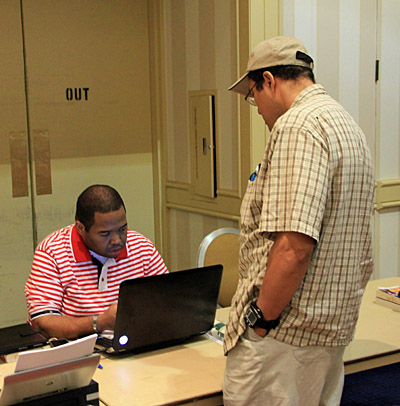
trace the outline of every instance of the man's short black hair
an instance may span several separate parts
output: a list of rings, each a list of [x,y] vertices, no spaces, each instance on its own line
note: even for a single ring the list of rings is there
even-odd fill
[[[85,189],[79,196],[77,201],[75,219],[81,222],[85,227],[86,231],[89,231],[91,226],[94,224],[94,220],[95,212],[103,213],[107,213],[119,210],[122,206],[126,210],[123,200],[117,191],[113,188],[107,185],[92,185]]]
[[[272,75],[280,78],[284,80],[295,80],[301,77],[309,78],[315,84],[315,78],[313,72],[310,68],[301,66],[293,65],[281,65],[267,68],[263,68],[256,70],[248,72],[248,78],[252,80],[257,84],[256,89],[261,90],[264,80],[263,73],[268,70]]]

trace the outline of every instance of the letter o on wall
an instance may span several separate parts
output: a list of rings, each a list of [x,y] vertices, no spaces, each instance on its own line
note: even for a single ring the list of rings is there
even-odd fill
[[[66,91],[66,99],[69,101],[73,99],[73,89],[71,88],[67,88]]]

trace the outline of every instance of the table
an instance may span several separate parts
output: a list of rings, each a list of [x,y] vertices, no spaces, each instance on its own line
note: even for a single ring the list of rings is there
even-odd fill
[[[226,359],[223,354],[222,345],[209,339],[202,337],[185,344],[137,355],[130,354],[104,357],[101,362],[103,368],[96,371],[94,378],[99,384],[101,401],[105,406],[188,405],[195,406],[222,405],[222,382]],[[400,277],[369,281],[363,298],[354,340],[346,349],[344,356],[346,374],[400,361],[400,313],[374,303],[375,291],[378,286],[387,286],[400,285]],[[217,310],[217,320],[227,321],[229,308]],[[0,371],[3,375],[13,372],[14,363],[0,365]]]
[[[345,373],[350,373],[381,366],[396,362],[400,362],[400,313],[392,310],[381,305],[374,303],[377,288],[381,286],[387,287],[390,286],[400,285],[400,276],[391,278],[369,281],[365,292],[362,301],[359,318],[356,328],[354,340],[349,344],[344,353]]]
[[[94,378],[99,384],[101,401],[108,406],[165,405],[222,405],[222,397],[221,393],[222,381],[226,361],[223,352],[222,345],[207,338],[203,337],[189,343],[138,355],[126,355],[108,356],[100,361],[103,369],[96,370]]]
[[[391,278],[369,281],[365,292],[363,296],[360,312],[353,341],[346,347],[344,355],[345,373],[350,373],[381,366],[396,362],[400,362],[400,313],[375,303],[374,300],[376,293],[376,289],[381,286],[393,286],[400,285],[400,276]],[[229,308],[220,310],[219,317],[220,321],[227,321]]]
[[[110,359],[104,360],[103,370],[96,372],[95,378],[100,384],[100,397],[106,405],[140,405],[177,404],[222,405],[221,387],[225,365],[225,359],[220,345],[210,340],[204,340],[138,356],[127,356],[121,359]],[[400,313],[374,303],[375,291],[378,286],[391,286],[400,284],[400,277],[368,282],[362,302],[354,340],[346,349],[344,356],[346,374],[400,361]],[[229,308],[217,310],[217,319],[226,322],[228,318]],[[106,383],[111,381],[117,381],[114,388]],[[197,399],[198,403],[191,403],[192,399]],[[114,402],[118,392],[118,403]]]

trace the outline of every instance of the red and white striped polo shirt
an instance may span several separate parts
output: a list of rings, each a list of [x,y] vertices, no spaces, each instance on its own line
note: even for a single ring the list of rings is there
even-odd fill
[[[48,314],[59,314],[76,317],[102,313],[113,303],[118,301],[119,285],[123,280],[167,273],[167,268],[162,258],[150,240],[137,232],[128,229],[125,248],[119,254],[114,265],[109,266],[107,278],[107,289],[99,292],[98,285],[98,268],[92,261],[91,255],[77,231],[75,225],[70,225],[51,234],[41,242],[35,251],[31,273],[25,286],[25,292],[30,320]]]

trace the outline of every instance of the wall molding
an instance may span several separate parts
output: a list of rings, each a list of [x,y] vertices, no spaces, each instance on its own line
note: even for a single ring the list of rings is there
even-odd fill
[[[224,213],[207,210],[200,209],[192,206],[188,206],[171,203],[167,203],[167,207],[170,209],[198,214],[216,218],[236,221],[240,222],[240,216],[227,214]]]
[[[166,204],[167,208],[208,215],[209,216],[235,220],[239,220],[240,216],[240,211],[241,197],[234,191],[219,189],[217,198],[211,199],[196,195],[192,193],[190,184],[169,181],[166,185],[167,197]],[[396,208],[400,208],[400,178],[390,179],[380,180],[375,182],[375,200],[374,207],[377,212],[385,209]]]
[[[391,179],[381,180],[375,182],[375,209],[378,211],[385,209],[392,208],[400,207],[400,178],[395,179]]]
[[[224,190],[214,198],[208,198],[194,194],[190,184],[169,181],[166,185],[166,208],[173,209],[189,212],[238,221],[240,217],[240,207],[242,199],[235,192]]]

